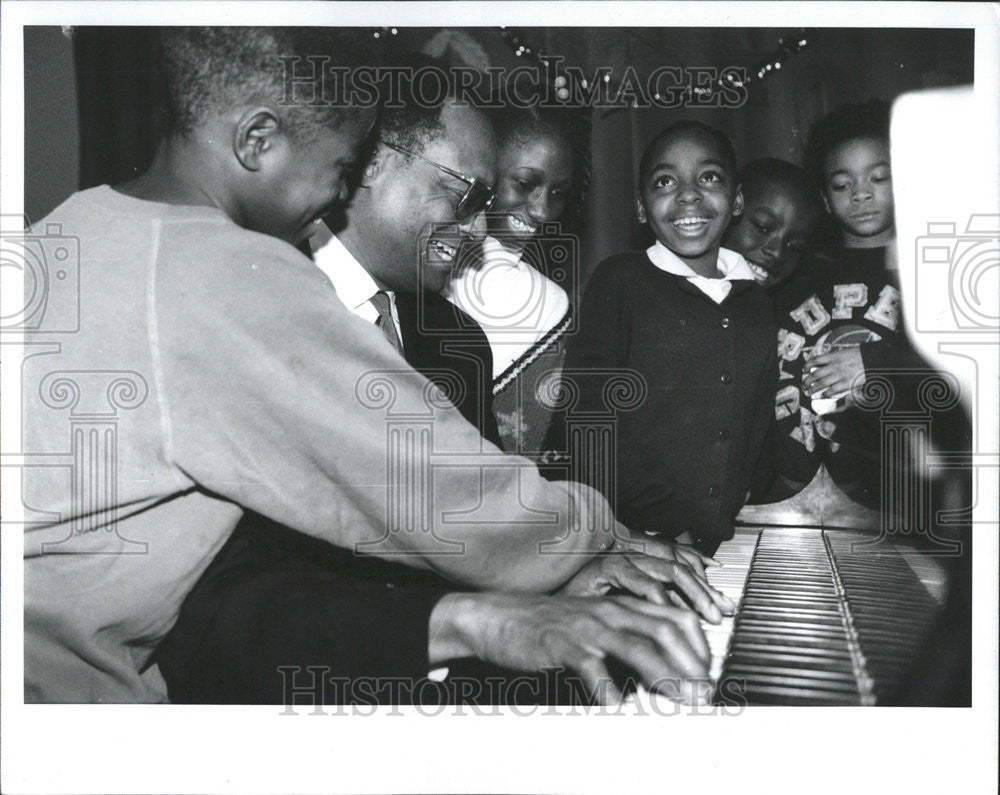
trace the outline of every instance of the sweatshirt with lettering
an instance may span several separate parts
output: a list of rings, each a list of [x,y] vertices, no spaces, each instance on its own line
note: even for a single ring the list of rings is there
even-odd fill
[[[781,448],[770,452],[778,470],[795,481],[808,482],[822,461],[838,482],[866,480],[876,494],[881,450],[879,417],[894,406],[851,407],[822,415],[802,388],[803,364],[810,356],[859,345],[867,382],[895,383],[900,388],[925,366],[908,343],[901,330],[900,291],[897,270],[887,267],[886,247],[859,249],[836,246],[820,249],[804,259],[792,280],[774,295],[778,341],[779,378],[775,406],[778,435],[771,442]],[[893,389],[896,403],[912,390]]]

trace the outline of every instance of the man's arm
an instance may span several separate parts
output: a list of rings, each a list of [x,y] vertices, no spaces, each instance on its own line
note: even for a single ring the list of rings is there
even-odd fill
[[[486,662],[524,672],[537,670],[551,651],[537,633],[559,615],[568,622],[605,609],[566,597],[599,597],[613,590],[635,594],[659,605],[689,600],[704,617],[718,621],[721,609],[731,613],[732,603],[699,580],[683,560],[670,561],[636,553],[612,553],[596,556],[552,599],[499,600],[496,595],[467,595],[462,599],[447,598],[444,587],[386,587],[379,578],[378,560],[352,561],[350,554],[273,525],[258,517],[247,517],[186,598],[178,620],[155,654],[172,701],[188,703],[291,703],[298,692],[300,703],[343,702],[362,697],[361,686],[369,687],[381,702],[409,703],[432,667],[455,659],[480,656]],[[519,646],[491,651],[497,621],[507,621]],[[579,658],[570,657],[556,661],[575,673]],[[674,655],[676,650],[668,645],[664,653]]]
[[[701,698],[695,681],[707,679],[708,648],[694,612],[626,597],[600,598],[483,593],[443,593],[432,589],[394,588],[317,571],[308,574],[288,570],[249,580],[250,587],[229,589],[224,600],[199,613],[198,603],[188,603],[178,625],[161,646],[155,658],[175,703],[286,704],[313,705],[357,702],[406,703],[420,699],[420,687],[432,667],[471,657],[513,672],[538,672],[545,668],[559,668],[580,677],[586,690],[601,703],[616,703],[622,696],[608,669],[608,657],[615,657],[649,690],[661,689],[686,701]],[[259,627],[282,628],[277,634],[261,633]]]
[[[612,543],[612,527],[591,529],[592,510],[603,511],[603,501],[581,484],[548,484],[529,460],[500,454],[387,345],[374,328],[347,312],[312,263],[277,241],[255,235],[259,248],[244,248],[210,267],[192,269],[199,247],[187,252],[173,240],[174,257],[157,264],[154,347],[159,367],[158,380],[165,398],[162,411],[169,456],[181,473],[202,488],[307,534],[359,551],[433,569],[450,578],[482,588],[548,591],[568,580],[595,551]]]

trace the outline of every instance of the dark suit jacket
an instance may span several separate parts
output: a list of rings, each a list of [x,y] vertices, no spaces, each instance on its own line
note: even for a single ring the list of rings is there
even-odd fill
[[[416,369],[441,386],[468,421],[479,429],[482,436],[500,448],[501,440],[492,408],[492,356],[486,335],[474,320],[441,296],[427,293],[420,300],[416,295],[398,293],[395,299],[401,327],[404,359]],[[457,377],[457,384],[445,374]]]

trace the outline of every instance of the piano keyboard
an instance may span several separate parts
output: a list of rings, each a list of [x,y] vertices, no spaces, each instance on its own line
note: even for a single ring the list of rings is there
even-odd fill
[[[724,565],[720,568],[712,567],[705,570],[709,583],[739,605],[755,548],[760,534],[760,528],[737,528],[733,539],[722,544],[715,554],[715,559]],[[712,624],[702,620],[701,625],[705,633],[711,652],[710,675],[713,681],[719,681],[733,629],[735,616],[723,616],[721,624]]]
[[[872,537],[859,532],[780,527],[738,528],[734,539],[723,544],[715,556],[725,567],[706,570],[709,582],[739,603],[736,616],[725,618],[722,625],[703,624],[712,653],[711,674],[716,684],[716,701],[743,697],[748,704],[874,705],[896,690],[916,656],[941,603],[916,574],[914,564],[887,543],[871,546]],[[929,584],[941,582],[940,570],[924,564]]]

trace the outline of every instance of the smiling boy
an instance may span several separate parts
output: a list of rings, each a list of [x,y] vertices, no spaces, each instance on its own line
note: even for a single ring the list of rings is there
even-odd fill
[[[733,535],[732,522],[742,503],[768,425],[776,370],[770,301],[741,256],[721,247],[722,235],[743,205],[732,146],[721,132],[696,122],[679,122],[667,128],[651,142],[640,163],[637,218],[650,226],[657,240],[646,252],[617,255],[599,265],[589,283],[581,305],[580,332],[568,341],[566,371],[604,370],[604,378],[581,375],[579,412],[606,412],[608,369],[637,372],[646,383],[646,396],[639,406],[617,417],[612,479],[602,480],[610,473],[588,472],[590,482],[604,482],[619,519],[631,527],[691,541],[708,552]],[[580,467],[587,452],[555,437]]]
[[[761,158],[748,164],[739,172],[745,211],[734,218],[723,240],[724,246],[743,255],[758,282],[771,292],[785,282],[797,268],[803,250],[810,238],[820,214],[819,203],[811,191],[804,170],[788,161],[772,158]]]

